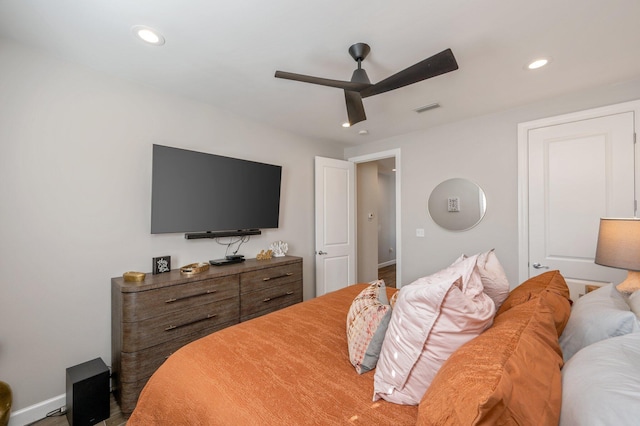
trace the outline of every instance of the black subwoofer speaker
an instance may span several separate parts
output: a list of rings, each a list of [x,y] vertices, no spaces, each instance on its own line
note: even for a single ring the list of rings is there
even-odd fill
[[[70,426],[90,426],[109,418],[110,412],[109,370],[101,358],[92,360],[66,369],[66,415]]]

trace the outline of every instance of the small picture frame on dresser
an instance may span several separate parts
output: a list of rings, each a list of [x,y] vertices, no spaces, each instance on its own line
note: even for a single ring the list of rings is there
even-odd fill
[[[170,272],[171,268],[171,256],[161,256],[159,257],[153,257],[153,264],[152,271],[153,275],[168,272]]]

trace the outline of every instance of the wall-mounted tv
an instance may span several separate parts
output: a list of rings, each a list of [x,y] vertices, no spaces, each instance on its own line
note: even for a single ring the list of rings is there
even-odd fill
[[[151,234],[172,233],[185,233],[186,238],[201,238],[234,235],[244,235],[259,234],[258,229],[277,228],[279,224],[279,214],[282,166],[274,165],[153,144],[151,230]]]

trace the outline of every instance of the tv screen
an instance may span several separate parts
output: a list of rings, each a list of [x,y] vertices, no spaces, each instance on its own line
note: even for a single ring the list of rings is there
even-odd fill
[[[267,164],[153,144],[151,234],[229,231],[270,228],[277,228],[279,224],[279,216],[281,173],[281,166]]]

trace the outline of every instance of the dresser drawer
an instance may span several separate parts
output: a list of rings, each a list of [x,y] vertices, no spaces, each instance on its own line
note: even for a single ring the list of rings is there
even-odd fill
[[[122,343],[122,352],[133,352],[161,344],[194,333],[204,330],[212,330],[224,324],[239,322],[239,306],[238,297],[235,298],[229,299],[198,306],[182,311],[168,314],[132,323],[123,322],[122,327],[123,338]]]
[[[241,273],[241,293],[247,293],[264,289],[264,288],[277,286],[288,283],[302,281],[302,272],[301,263],[294,263],[249,272]]]
[[[169,287],[139,292],[123,293],[122,322],[134,322],[190,309],[196,306],[235,297],[239,294],[239,281],[237,275],[196,281]]]
[[[240,299],[241,321],[262,315],[302,301],[302,281],[286,282],[276,287],[268,287],[249,293],[242,294]]]
[[[121,380],[128,382],[135,382],[150,377],[161,364],[171,355],[184,345],[224,328],[225,328],[238,322],[236,322],[222,324],[209,328],[202,329],[193,334],[182,336],[174,340],[136,352],[126,353],[121,353],[121,371],[120,376]]]

